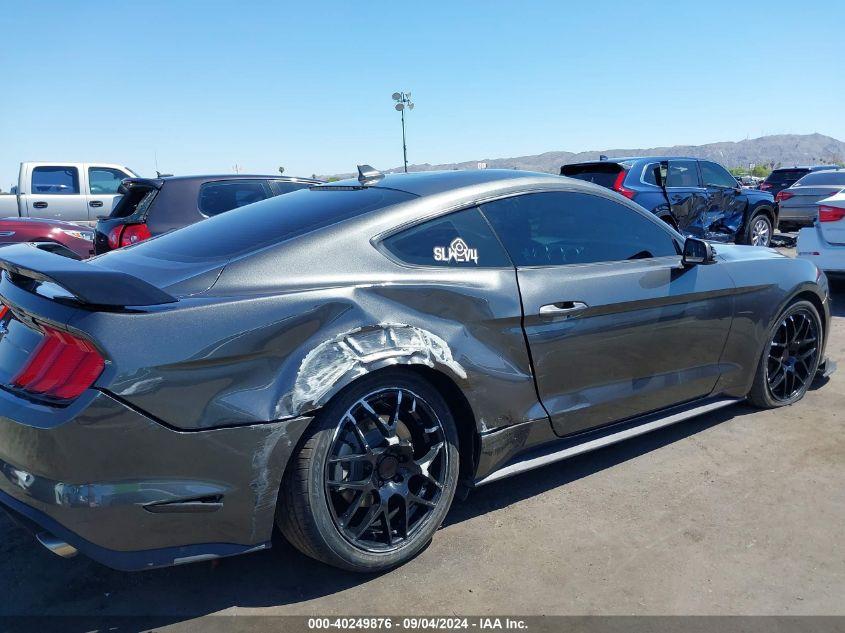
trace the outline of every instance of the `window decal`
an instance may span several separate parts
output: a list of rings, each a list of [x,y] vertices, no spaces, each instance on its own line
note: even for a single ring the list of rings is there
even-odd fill
[[[448,248],[441,246],[437,246],[433,248],[434,261],[445,262],[468,263],[471,261],[478,264],[478,249],[469,247],[461,237],[456,237],[450,244]]]

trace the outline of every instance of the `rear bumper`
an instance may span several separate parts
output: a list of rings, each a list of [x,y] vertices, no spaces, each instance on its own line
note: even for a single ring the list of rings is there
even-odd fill
[[[811,261],[821,270],[829,274],[845,274],[845,245],[833,245],[821,238],[817,227],[802,228],[798,234],[796,246],[797,257]]]
[[[778,211],[779,219],[779,223],[806,226],[812,226],[818,211],[817,206],[795,207],[784,206],[780,205]]]
[[[224,543],[212,543],[189,545],[148,550],[130,551],[121,551],[104,548],[79,536],[48,515],[37,510],[0,491],[0,507],[4,510],[20,525],[31,532],[33,536],[47,532],[68,544],[91,559],[116,570],[125,571],[137,571],[202,561],[242,554],[269,548],[270,541],[252,546]]]
[[[167,428],[103,392],[88,391],[79,411],[40,411],[40,405],[21,406],[20,398],[0,390],[0,504],[34,532],[45,530],[104,565],[123,570],[138,570],[248,552],[268,547],[272,533],[278,490],[286,463],[310,417],[223,429],[183,432]]]

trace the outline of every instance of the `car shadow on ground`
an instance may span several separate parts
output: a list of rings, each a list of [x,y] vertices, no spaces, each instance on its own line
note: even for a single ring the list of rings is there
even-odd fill
[[[100,629],[104,620],[112,631],[137,631],[172,624],[234,607],[253,608],[292,606],[372,583],[380,576],[352,574],[309,560],[276,535],[272,550],[229,559],[137,573],[122,573],[105,568],[81,556],[70,560],[59,559],[42,549],[23,529],[17,528],[0,512],[0,616],[78,616],[54,622],[64,631]],[[623,463],[754,411],[750,406],[740,404],[611,446],[480,488],[463,501],[456,502],[444,523],[445,529]],[[831,280],[834,316],[845,317],[845,280]]]
[[[0,615],[28,616],[71,615],[77,618],[61,618],[61,627],[63,631],[90,630],[94,620],[107,621],[109,629],[115,631],[138,631],[180,622],[233,607],[250,608],[275,607],[302,603],[372,582],[380,576],[348,573],[323,565],[305,557],[276,535],[273,550],[223,560],[135,573],[122,573],[101,566],[81,556],[70,560],[59,559],[40,548],[26,532],[13,526],[4,518],[0,522],[4,542],[0,548],[0,594],[4,595]],[[463,501],[457,501],[445,521],[444,528],[468,520],[612,467],[752,411],[744,405],[737,405],[686,422],[480,488]]]

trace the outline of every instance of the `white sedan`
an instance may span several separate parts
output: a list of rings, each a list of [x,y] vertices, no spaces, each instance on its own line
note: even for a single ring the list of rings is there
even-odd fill
[[[824,272],[845,274],[845,190],[818,202],[818,216],[814,226],[801,229],[798,234],[797,243],[797,256],[812,261]]]

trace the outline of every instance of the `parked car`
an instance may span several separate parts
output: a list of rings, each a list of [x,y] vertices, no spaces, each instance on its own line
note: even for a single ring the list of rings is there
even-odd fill
[[[782,225],[786,228],[794,228],[812,226],[817,214],[819,201],[837,193],[845,188],[845,168],[810,172],[791,186],[778,192],[776,199],[779,209],[779,217]]]
[[[345,569],[370,572],[400,565],[427,545],[448,511],[457,489],[478,486],[742,401],[764,408],[793,404],[802,398],[823,363],[830,318],[828,283],[813,264],[768,250],[709,243],[682,235],[626,197],[583,181],[506,169],[383,175],[365,165],[356,179],[315,186],[236,209],[171,233],[82,262],[56,256],[25,244],[0,249],[2,314],[0,367],[0,502],[35,530],[43,544],[65,556],[78,550],[115,568],[146,569],[269,548],[274,521],[290,542],[309,556]]]
[[[801,229],[798,233],[796,250],[799,258],[807,259],[812,262],[820,269],[829,274],[845,275],[845,190],[819,202],[818,207],[817,220],[815,226]]]
[[[81,259],[94,255],[93,240],[93,231],[77,224],[38,218],[26,218],[12,217],[0,219],[0,246],[25,242],[35,242],[50,243],[64,246]]]
[[[709,240],[765,246],[769,245],[778,220],[774,198],[765,192],[742,188],[734,177],[723,167],[715,162],[684,157],[637,157],[633,158],[614,158],[561,166],[561,175],[588,181],[610,188],[646,208],[684,234]]]
[[[799,166],[780,168],[773,170],[760,185],[760,189],[775,195],[782,190],[791,186],[796,182],[809,173],[819,171],[830,169],[835,169],[837,165],[812,165],[810,166]]]
[[[743,175],[736,177],[741,186],[748,187],[757,188],[763,180],[762,178],[750,175]]]
[[[320,183],[319,180],[278,176],[236,174],[232,175],[207,175],[153,178],[131,178],[124,181],[122,190],[126,194],[108,216],[101,217],[95,226],[95,251],[100,254],[180,228],[232,209]]]
[[[118,189],[123,178],[138,176],[132,170],[121,165],[98,163],[22,162],[20,166],[18,183],[12,194],[0,194],[0,217],[12,215],[43,218],[93,225],[98,215],[110,212],[120,197]]]

